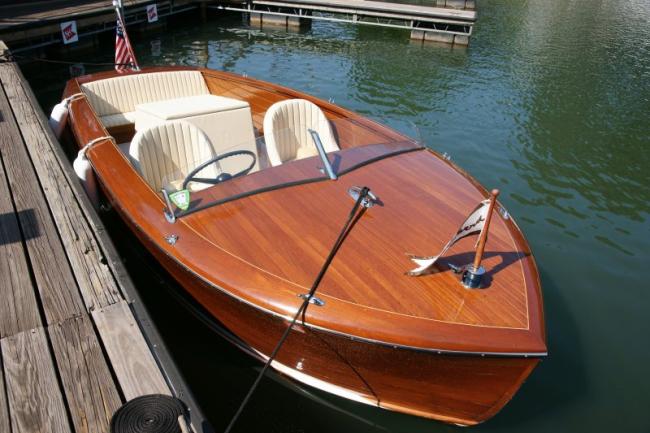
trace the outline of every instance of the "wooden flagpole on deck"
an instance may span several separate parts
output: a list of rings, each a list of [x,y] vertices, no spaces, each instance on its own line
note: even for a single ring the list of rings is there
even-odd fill
[[[478,270],[481,265],[482,258],[487,240],[488,233],[493,211],[496,201],[496,199],[500,192],[498,189],[493,189],[490,194],[489,201],[489,205],[488,209],[485,223],[480,235],[475,257],[473,264],[474,269]]]

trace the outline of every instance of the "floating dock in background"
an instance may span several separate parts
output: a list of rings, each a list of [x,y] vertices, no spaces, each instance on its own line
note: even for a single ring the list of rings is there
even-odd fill
[[[415,5],[385,1],[353,0],[164,0],[155,2],[158,16],[162,21],[167,17],[193,10],[200,10],[200,20],[206,20],[208,9],[235,11],[247,14],[252,26],[268,26],[290,28],[309,26],[313,20],[320,20],[405,29],[409,31],[412,40],[439,42],[468,46],[477,17],[475,0],[431,0],[431,6]],[[75,20],[79,41],[65,46],[72,48],[92,44],[95,35],[115,30],[115,15],[111,0],[52,0],[47,2],[5,5],[0,8],[0,38],[10,45],[13,53],[56,45],[63,46],[60,24]],[[127,26],[137,25],[143,28],[160,26],[162,22],[148,23],[146,7],[155,3],[150,0],[129,0],[124,7]]]
[[[0,40],[0,411],[0,432],[106,433],[113,413],[127,401],[145,394],[164,394],[176,396],[188,406],[189,419],[182,423],[183,429],[206,433],[212,431],[186,388],[148,316],[95,212],[77,181],[30,88],[16,64],[3,58],[7,46]]]
[[[411,39],[441,42],[459,45],[468,45],[476,19],[475,0],[444,0],[436,2],[436,6],[426,6],[378,1],[354,0],[249,0],[234,4],[224,4],[208,6],[212,8],[249,13],[251,25],[265,26],[298,27],[308,24],[313,20],[321,20],[406,29],[411,31]]]
[[[60,23],[76,20],[79,40],[92,40],[88,37],[108,31],[114,31],[116,22],[115,11],[111,0],[79,1],[70,1],[54,0],[33,5],[29,3],[6,6],[0,15],[0,39],[10,46],[13,53],[17,53],[21,51],[58,44],[62,44]],[[205,8],[205,0],[165,0],[156,2],[158,15],[160,19],[199,8]],[[152,0],[129,0],[124,7],[126,24],[131,25],[148,23],[146,6],[152,4]]]

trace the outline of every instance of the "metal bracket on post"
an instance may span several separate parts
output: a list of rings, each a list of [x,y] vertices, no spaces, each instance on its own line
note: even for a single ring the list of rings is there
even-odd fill
[[[482,279],[485,274],[485,269],[480,265],[477,269],[472,265],[468,265],[464,270],[462,274],[461,281],[465,288],[474,289],[481,287]]]
[[[171,200],[170,201],[169,195],[165,188],[162,188],[162,193],[164,197],[166,204],[167,207],[163,209],[163,213],[166,219],[169,223],[175,223],[176,219],[176,218]]]
[[[315,296],[313,296],[309,297],[309,295],[310,294],[300,294],[297,296],[304,300],[309,299],[308,303],[321,307],[325,305],[325,301]]]
[[[369,208],[373,206],[378,200],[377,196],[369,190],[366,196],[362,199],[360,204],[365,208]],[[352,199],[356,201],[361,193],[362,188],[357,186],[353,186],[348,189],[348,194]]]
[[[308,133],[309,132],[316,147],[320,157],[323,163],[325,172],[331,180],[337,180],[338,176],[335,174],[323,145],[318,132],[312,129],[308,129]]]
[[[482,283],[482,279],[485,273],[485,269],[481,266],[474,268],[473,264],[461,266],[456,265],[452,263],[447,263],[448,267],[456,274],[461,274],[461,284],[466,288],[471,289],[475,289],[480,288]]]

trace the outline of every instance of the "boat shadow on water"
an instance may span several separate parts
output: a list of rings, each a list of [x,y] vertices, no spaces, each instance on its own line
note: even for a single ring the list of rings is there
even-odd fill
[[[542,360],[540,365],[509,404],[505,406],[501,413],[485,424],[486,430],[507,431],[516,431],[522,425],[533,425],[543,418],[553,417],[553,412],[564,410],[574,401],[588,393],[588,383],[584,370],[586,362],[583,348],[575,321],[562,294],[562,290],[571,289],[559,287],[548,271],[542,267],[540,273],[544,295],[544,308],[546,317],[551,318],[547,322],[548,357]]]

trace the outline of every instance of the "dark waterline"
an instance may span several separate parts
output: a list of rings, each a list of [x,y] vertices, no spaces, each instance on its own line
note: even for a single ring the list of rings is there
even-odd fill
[[[650,299],[647,272],[650,244],[650,4],[645,0],[508,1],[494,0],[479,3],[479,21],[469,49],[411,43],[404,31],[315,22],[311,30],[301,33],[250,29],[236,15],[212,19],[205,24],[178,24],[163,32],[132,35],[141,64],[190,64],[231,71],[296,88],[383,121],[412,135],[418,133],[428,146],[445,153],[487,187],[502,189],[501,199],[527,236],[541,270],[550,354],[506,408],[492,420],[471,430],[479,432],[617,431],[649,433],[650,379],[646,371],[650,361]],[[224,427],[260,366],[226,343],[178,306],[166,287],[173,285],[131,238],[118,237],[119,247],[179,365],[207,415],[219,431]],[[452,431],[454,427],[356,404],[318,392],[311,395],[274,380],[266,380],[239,422],[237,431],[291,432],[380,431],[409,432]],[[69,69],[26,63],[25,72],[46,110],[59,98]],[[111,37],[91,54],[68,56],[89,61],[111,61]],[[121,226],[108,215],[109,224],[120,230]]]

